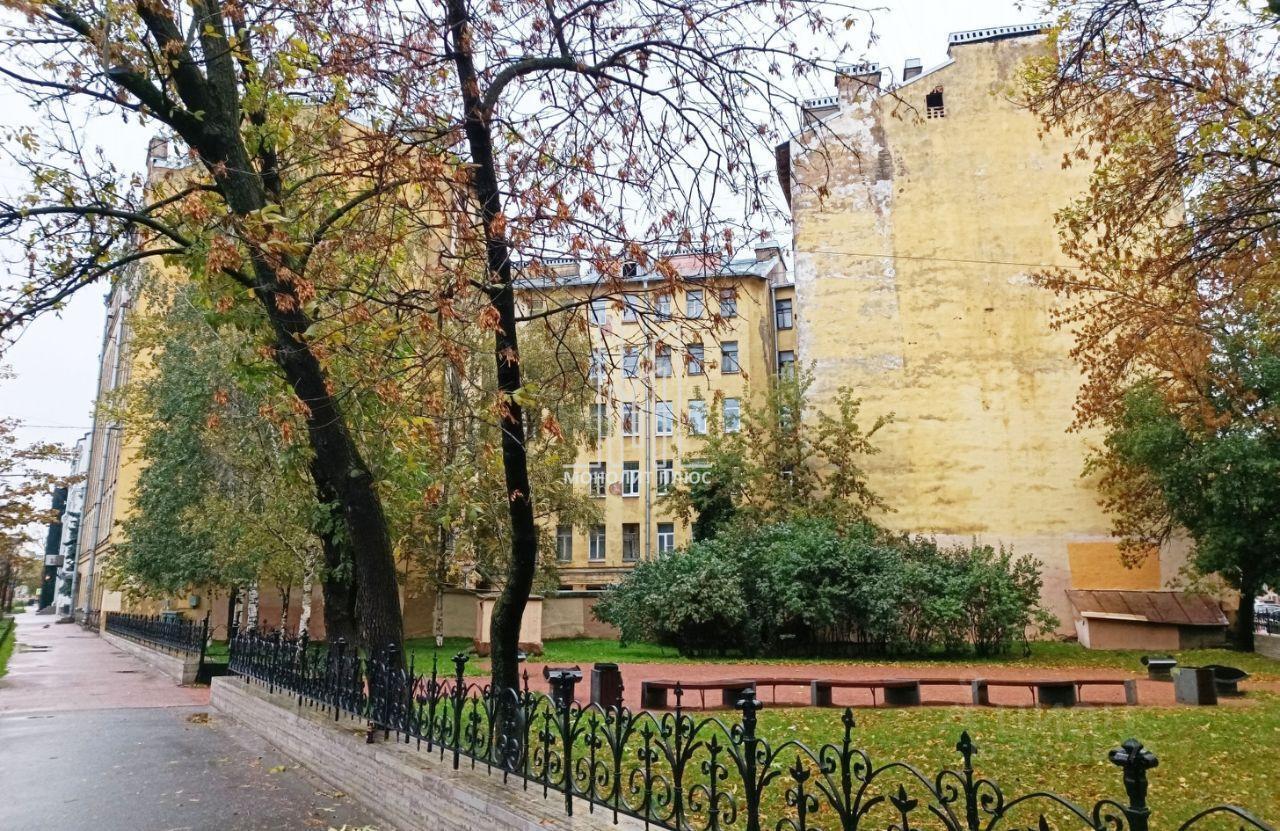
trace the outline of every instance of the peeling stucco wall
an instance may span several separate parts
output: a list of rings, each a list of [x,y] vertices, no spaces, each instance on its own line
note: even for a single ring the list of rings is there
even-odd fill
[[[1038,555],[1045,564],[1046,600],[1069,629],[1071,617],[1064,591],[1077,578],[1097,583],[1098,575],[1115,574],[1116,551],[1091,481],[1081,477],[1087,448],[1099,435],[1068,431],[1081,375],[1069,357],[1072,335],[1049,326],[1054,297],[1031,278],[1038,265],[1062,263],[1053,216],[1087,186],[1088,170],[1061,166],[1066,140],[1038,135],[1036,119],[1010,101],[1016,66],[1046,39],[1039,35],[953,46],[951,62],[899,88],[898,96],[869,94],[865,85],[841,83],[841,109],[791,146],[796,302],[803,316],[799,352],[815,365],[814,395],[820,407],[846,385],[862,398],[865,421],[892,411],[896,420],[877,437],[882,452],[867,464],[873,487],[897,510],[880,518],[889,526],[963,542],[976,538]],[[1154,588],[1174,575],[1178,557],[1163,556],[1159,565],[1122,576],[1128,585]],[[926,119],[924,96],[941,86],[946,116]]]

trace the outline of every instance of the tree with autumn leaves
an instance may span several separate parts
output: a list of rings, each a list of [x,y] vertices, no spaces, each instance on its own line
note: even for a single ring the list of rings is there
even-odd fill
[[[1277,19],[1274,8],[1252,10],[1221,0],[1065,0],[1051,4],[1060,17],[1053,54],[1027,66],[1029,104],[1048,128],[1076,137],[1076,148],[1063,162],[1094,166],[1089,191],[1058,214],[1060,236],[1073,266],[1046,270],[1040,279],[1064,301],[1055,323],[1076,333],[1075,354],[1086,375],[1077,408],[1077,425],[1103,428],[1108,438],[1091,465],[1101,475],[1105,500],[1130,558],[1145,556],[1177,530],[1192,537],[1196,565],[1230,580],[1242,593],[1237,640],[1245,647],[1252,645],[1252,599],[1262,581],[1280,579],[1280,550],[1275,535],[1275,479],[1280,463],[1273,370],[1280,352],[1280,88],[1275,71]]]
[[[649,289],[669,292],[683,276],[658,254],[702,251],[713,262],[749,243],[772,215],[772,148],[808,79],[841,58],[837,38],[857,21],[857,9],[814,2],[735,4],[698,0],[656,5],[636,2],[447,2],[438,7],[375,3],[133,2],[100,7],[74,0],[4,0],[14,18],[0,73],[47,115],[47,134],[12,131],[34,187],[22,203],[0,206],[0,231],[27,246],[28,277],[3,289],[1,327],[11,332],[87,285],[145,261],[205,281],[222,318],[256,317],[267,334],[260,349],[289,387],[307,435],[315,500],[333,507],[334,522],[324,541],[331,576],[325,581],[326,621],[335,636],[353,630],[338,610],[355,609],[361,640],[373,646],[401,639],[393,547],[377,479],[353,432],[352,400],[397,375],[465,363],[445,336],[428,353],[405,349],[396,334],[408,326],[430,331],[441,315],[485,334],[496,380],[490,412],[499,440],[510,550],[492,630],[494,683],[515,685],[518,626],[537,569],[538,531],[527,449],[528,428],[547,408],[523,377],[520,328],[543,326],[554,337],[556,317],[581,318],[582,298],[523,315],[516,304],[517,280],[548,278],[547,260],[571,256],[599,273],[592,299],[621,297],[626,259],[657,275]],[[140,186],[84,150],[67,105],[156,123],[173,137],[188,168],[163,188]],[[360,379],[335,377],[333,363],[356,342],[342,333],[373,319],[387,327],[385,340],[364,354],[372,368]]]

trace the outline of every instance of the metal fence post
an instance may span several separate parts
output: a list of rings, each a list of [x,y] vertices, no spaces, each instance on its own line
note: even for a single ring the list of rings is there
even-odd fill
[[[1108,755],[1109,760],[1123,770],[1123,781],[1128,797],[1128,805],[1123,808],[1128,820],[1129,831],[1148,831],[1151,812],[1147,804],[1148,777],[1146,771],[1159,765],[1158,758],[1151,752],[1145,749],[1137,739],[1131,737],[1119,747],[1112,750]]]
[[[465,697],[464,669],[468,659],[466,653],[458,653],[452,659],[455,665],[454,709],[452,723],[452,733],[453,767],[456,771],[460,765],[461,728],[462,712]]]
[[[742,719],[740,727],[743,751],[743,774],[747,807],[746,822],[746,831],[760,831],[760,792],[757,786],[757,751],[759,740],[756,735],[757,719],[756,713],[764,705],[755,697],[754,690],[748,690],[742,699],[738,701]]]

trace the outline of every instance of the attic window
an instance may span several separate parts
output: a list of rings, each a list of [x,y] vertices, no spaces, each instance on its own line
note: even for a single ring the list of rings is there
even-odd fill
[[[633,261],[628,261],[623,264],[622,273],[623,278],[627,279],[631,279],[636,277],[638,273],[638,264]]]
[[[945,110],[943,92],[943,88],[939,86],[926,95],[925,101],[927,118],[940,118],[945,116]]]

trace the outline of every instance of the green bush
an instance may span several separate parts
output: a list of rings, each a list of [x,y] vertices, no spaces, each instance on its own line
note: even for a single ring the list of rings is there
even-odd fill
[[[1040,566],[1037,559],[982,545],[941,547],[926,538],[891,534],[864,523],[841,533],[833,522],[814,519],[799,519],[748,530],[730,527],[711,540],[695,542],[686,550],[641,564],[595,606],[597,617],[619,628],[623,642],[650,641],[673,647],[687,655],[734,652],[749,655],[836,653],[908,654],[973,652],[982,656],[1006,651],[1021,638],[1057,625],[1040,604]]]

